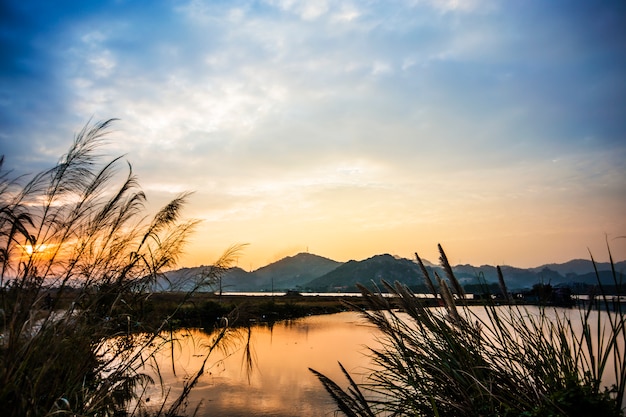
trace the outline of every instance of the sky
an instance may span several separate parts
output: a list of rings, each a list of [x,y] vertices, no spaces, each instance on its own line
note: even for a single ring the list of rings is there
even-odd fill
[[[75,134],[89,121],[117,118],[106,151],[130,161],[152,208],[161,206],[181,192],[194,191],[184,214],[202,221],[181,259],[180,266],[210,265],[231,245],[246,244],[236,264],[249,271],[303,251],[340,261],[361,260],[383,252],[412,259],[415,252],[436,263],[441,242],[452,264],[535,266],[577,258],[607,260],[607,243],[615,259],[626,259],[626,4],[622,1],[464,0],[263,0],[37,1],[3,0],[0,6],[0,153],[5,155],[5,167],[17,173],[35,173],[54,164],[69,147]]]

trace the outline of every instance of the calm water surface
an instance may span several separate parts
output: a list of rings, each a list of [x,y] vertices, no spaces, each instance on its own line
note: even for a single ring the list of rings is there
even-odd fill
[[[276,417],[299,416],[306,417],[335,415],[336,406],[315,376],[307,368],[314,368],[340,384],[344,384],[345,380],[337,364],[339,360],[358,383],[364,381],[370,365],[366,346],[377,347],[378,330],[367,323],[357,312],[345,312],[331,315],[314,316],[287,322],[277,323],[273,327],[253,326],[250,331],[250,350],[247,356],[245,346],[249,331],[242,329],[240,334],[225,343],[228,352],[213,352],[209,357],[206,370],[190,397],[188,411],[192,411],[199,405],[197,416],[272,416]],[[160,370],[166,385],[171,387],[170,399],[179,393],[185,380],[199,368],[206,355],[212,336],[198,330],[186,330],[175,335],[178,341],[174,346],[174,369],[172,369],[171,351],[167,348],[158,359]],[[547,315],[567,313],[579,326],[579,315],[576,309],[566,310],[559,309]],[[153,388],[149,394],[153,405],[163,398],[159,388]],[[614,373],[609,371],[602,382],[609,384],[615,381]],[[252,371],[247,370],[246,356],[253,357]],[[471,308],[480,316],[486,319],[483,308]],[[530,307],[527,313],[536,314],[536,308]],[[595,323],[595,315],[604,313],[593,312],[591,322]]]
[[[369,363],[366,346],[375,346],[377,330],[368,324],[356,312],[345,312],[331,315],[314,316],[287,322],[277,323],[273,327],[255,326],[251,329],[251,355],[254,363],[251,372],[247,372],[245,346],[248,330],[243,330],[239,338],[234,338],[227,344],[231,354],[226,356],[220,352],[212,353],[207,363],[208,367],[190,396],[188,411],[200,404],[197,416],[304,416],[333,416],[336,407],[321,384],[308,368],[314,368],[338,382],[344,381],[337,363],[339,360],[359,383],[362,379],[358,374],[365,373]],[[199,330],[189,330],[176,334],[179,340],[174,349],[174,375],[168,348],[159,359],[162,376],[168,385],[173,384],[170,398],[180,391],[183,383],[202,364],[212,337]],[[161,396],[160,389],[156,389],[150,394],[152,402],[157,403]]]

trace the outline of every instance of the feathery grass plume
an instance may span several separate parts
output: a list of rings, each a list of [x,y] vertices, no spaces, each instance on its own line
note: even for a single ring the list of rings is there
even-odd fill
[[[145,197],[130,166],[125,177],[120,175],[120,157],[104,162],[98,152],[113,120],[86,125],[76,136],[73,145],[54,167],[33,176],[13,179],[4,171],[0,173],[0,293],[1,328],[0,351],[0,408],[6,417],[32,415],[143,415],[146,411],[142,396],[146,385],[154,382],[143,370],[157,352],[172,343],[162,333],[171,316],[155,321],[145,308],[154,279],[164,268],[173,266],[196,222],[192,220],[181,220],[180,213],[189,195],[183,194],[164,207],[151,222],[145,223],[143,214]],[[128,409],[133,401],[137,407]]]
[[[441,245],[438,243],[438,248],[440,255],[440,260],[442,267],[443,267],[447,277],[459,298],[464,301],[466,299],[466,295],[460,283],[456,277],[454,273],[446,255]]]
[[[360,287],[369,308],[361,314],[381,332],[380,344],[369,348],[372,366],[365,382],[358,385],[361,391],[342,390],[337,384],[318,372],[314,373],[336,401],[340,410],[346,415],[358,415],[361,410],[368,409],[375,415],[414,416],[462,416],[495,415],[507,416],[582,415],[624,416],[624,387],[626,379],[624,349],[626,342],[625,315],[622,309],[609,310],[608,294],[601,292],[604,304],[590,303],[586,308],[578,310],[525,306],[515,304],[499,306],[490,300],[478,306],[455,306],[460,319],[451,321],[449,309],[427,307],[404,286],[383,283],[403,312],[390,306],[385,309],[382,295]],[[446,303],[455,303],[441,278],[437,276]],[[616,381],[606,386],[606,378],[612,374]],[[617,274],[615,281],[620,283],[623,275]]]
[[[350,384],[350,394],[345,393],[339,385],[319,372],[311,368],[308,369],[323,383],[326,390],[336,402],[341,412],[350,417],[374,417],[375,415],[372,411],[367,401],[363,395],[359,387],[345,369],[341,363],[339,363],[342,372]]]
[[[452,319],[456,322],[460,321],[460,319],[454,298],[445,280],[440,277],[436,271],[435,276],[438,282],[441,295],[445,306]]]
[[[415,252],[415,255],[426,284],[429,290],[433,295],[436,299],[438,295],[438,294],[430,276],[423,262],[419,256],[417,252]]]
[[[508,290],[501,270],[500,265],[496,266],[499,287],[502,294],[502,295],[507,302],[511,303],[512,299],[511,295]]]

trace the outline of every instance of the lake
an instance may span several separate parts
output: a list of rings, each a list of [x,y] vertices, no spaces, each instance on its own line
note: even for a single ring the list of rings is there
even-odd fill
[[[284,417],[296,415],[306,417],[334,415],[336,406],[321,384],[307,368],[312,367],[337,381],[344,382],[337,361],[341,362],[357,381],[362,381],[356,374],[365,372],[369,362],[365,345],[374,346],[377,329],[368,324],[356,312],[345,312],[336,314],[317,316],[277,323],[272,327],[257,325],[251,328],[251,351],[254,365],[249,373],[246,369],[245,341],[248,335],[247,330],[241,330],[240,338],[234,338],[230,344],[230,357],[219,352],[212,354],[207,363],[208,367],[190,396],[188,410],[192,410],[200,403],[197,416],[261,416]],[[162,376],[168,385],[172,384],[172,396],[178,392],[189,375],[199,368],[207,350],[205,346],[210,343],[211,336],[200,330],[187,330],[176,334],[178,341],[174,349],[174,375],[168,349],[161,354],[159,360]],[[150,394],[151,402],[157,403],[162,397],[159,389],[154,388]]]
[[[364,381],[370,365],[367,346],[378,347],[376,338],[380,333],[355,312],[344,312],[330,315],[313,316],[295,320],[277,323],[272,327],[261,325],[252,326],[248,335],[248,329],[243,329],[225,344],[227,352],[215,352],[208,358],[206,371],[189,397],[189,411],[193,411],[198,405],[198,416],[261,416],[284,417],[296,415],[306,417],[335,415],[336,406],[321,384],[307,368],[314,368],[345,387],[345,380],[337,364],[339,360],[358,383]],[[206,355],[212,336],[200,330],[185,330],[174,334],[178,340],[174,347],[173,370],[170,347],[159,354],[158,361],[162,376],[167,386],[171,386],[170,398],[175,397],[188,377],[199,368]],[[160,388],[154,387],[149,393],[151,404],[158,404],[163,398]],[[557,309],[547,315],[570,312],[571,321],[580,323],[578,310]],[[247,370],[245,344],[250,335],[250,354],[253,364],[251,371]],[[615,382],[615,373],[607,372],[604,384]],[[480,316],[484,316],[484,310],[479,307],[470,307]],[[528,313],[537,313],[536,307],[528,307]],[[595,315],[605,313],[594,312],[590,321],[593,326]]]

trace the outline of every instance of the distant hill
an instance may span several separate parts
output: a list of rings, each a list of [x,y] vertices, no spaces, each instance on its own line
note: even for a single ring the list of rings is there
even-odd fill
[[[310,253],[300,253],[294,256],[287,257],[258,269],[254,271],[249,272],[237,267],[230,268],[221,275],[221,280],[202,289],[206,291],[219,291],[221,286],[221,291],[270,291],[272,287],[276,291],[282,291],[301,288],[302,285],[338,267],[342,263]],[[189,291],[210,267],[201,266],[192,268],[185,268],[166,273],[156,286],[157,290],[166,290]]]
[[[191,290],[198,284],[203,282],[206,284],[201,287],[200,291],[212,291],[217,287],[216,282],[209,286],[208,277],[211,275],[212,267],[203,265],[203,266],[188,268],[184,268],[172,271],[169,271],[160,275],[153,287],[157,291],[177,291],[186,292]]]
[[[591,261],[577,260],[562,264],[549,264],[534,268],[525,269],[508,266],[501,266],[502,273],[508,288],[511,290],[531,288],[534,284],[541,283],[550,284],[554,286],[565,286],[574,287],[578,284],[583,284],[589,286],[597,285],[597,277]],[[463,285],[479,284],[481,279],[489,284],[498,282],[496,267],[488,265],[477,267],[469,265],[459,265],[452,268],[455,274]],[[610,263],[597,264],[601,283],[608,286],[613,285],[613,278],[610,272],[611,268]],[[617,262],[615,266],[616,271],[623,275],[626,271],[626,262]]]
[[[339,267],[343,263],[319,256],[307,253],[300,253],[291,257],[287,257],[252,272],[254,274],[257,284],[256,290],[270,290],[273,285],[274,290],[282,290],[297,289],[314,279],[323,275]]]
[[[531,271],[539,272],[545,268],[547,268],[560,274],[565,277],[569,275],[582,275],[595,273],[593,264],[591,260],[579,259],[575,259],[562,264],[547,264],[534,268],[530,268]],[[611,264],[607,262],[596,262],[596,268],[600,271],[611,271]],[[626,261],[621,261],[614,264],[617,271],[626,271]]]
[[[487,283],[498,283],[497,270],[495,266],[488,265],[484,265],[477,267],[470,265],[457,265],[452,268],[458,280],[464,285],[480,285],[482,280]],[[531,287],[533,284],[538,282],[537,274],[529,270],[507,266],[500,266],[507,285],[510,289],[517,288]]]
[[[356,261],[352,260],[340,266],[326,274],[315,279],[306,284],[305,288],[315,291],[325,292],[346,291],[357,291],[356,283],[360,283],[369,286],[373,283],[380,285],[382,279],[392,283],[399,281],[411,287],[415,287],[422,284],[423,280],[419,267],[416,263],[407,259],[394,257],[388,254],[374,256],[362,261]]]
[[[426,291],[421,271],[415,261],[388,255],[378,255],[361,261],[349,261],[336,269],[306,284],[305,288],[314,291],[356,291],[356,283],[370,286],[372,282],[379,286],[382,279],[392,283],[398,281],[417,291]],[[526,269],[509,266],[500,266],[509,290],[531,289],[533,285],[540,283],[548,283],[555,286],[568,286],[583,292],[586,287],[597,285],[597,279],[591,261],[576,260],[563,264],[550,264],[535,268]],[[458,265],[453,267],[455,275],[462,285],[471,291],[475,291],[484,284],[496,284],[498,280],[496,266],[485,265],[477,267],[470,265]],[[609,263],[597,263],[601,284],[608,286],[614,285]],[[433,278],[436,271],[441,277],[445,277],[445,273],[441,267],[428,262],[424,262],[427,269]],[[615,264],[616,272],[623,274],[626,270],[626,262],[619,262]]]
[[[300,253],[294,256],[287,257],[251,272],[235,267],[225,271],[221,279],[221,287],[223,291],[270,291],[273,287],[275,291],[293,290],[326,292],[345,291],[355,291],[357,282],[368,286],[373,282],[378,286],[383,279],[391,283],[398,281],[417,291],[425,291],[422,274],[415,261],[386,254],[378,255],[359,261],[353,260],[343,263],[309,253]],[[585,260],[573,260],[562,264],[549,264],[527,269],[505,266],[501,268],[509,290],[527,289],[538,283],[548,283],[558,286],[568,286],[582,292],[590,286],[596,285],[597,281],[592,262]],[[476,266],[468,265],[458,265],[453,267],[456,276],[462,284],[474,291],[480,283],[494,284],[498,281],[496,267],[489,265]],[[159,290],[189,290],[207,271],[207,266],[186,268],[166,273],[167,279],[160,279],[155,288]],[[611,265],[607,263],[597,263],[603,285],[612,285]],[[426,268],[432,274],[436,270],[441,277],[446,276],[441,267],[424,260]],[[626,260],[614,264],[618,273],[624,274],[626,270]],[[219,282],[203,289],[209,291],[219,291]]]
[[[177,291],[186,292],[192,290],[197,283],[204,281],[206,284],[199,288],[199,291],[219,291],[221,286],[223,291],[246,291],[250,288],[254,288],[257,284],[254,275],[238,267],[229,268],[221,274],[221,284],[219,279],[209,283],[205,277],[212,267],[208,266],[198,266],[200,267],[184,268],[167,272],[161,275],[153,287],[157,291]]]
[[[232,267],[224,272],[221,279],[221,287],[222,291],[251,291],[252,288],[255,288],[259,285],[260,281],[253,273],[246,271],[238,267]],[[220,290],[219,284],[215,290],[218,291]]]

